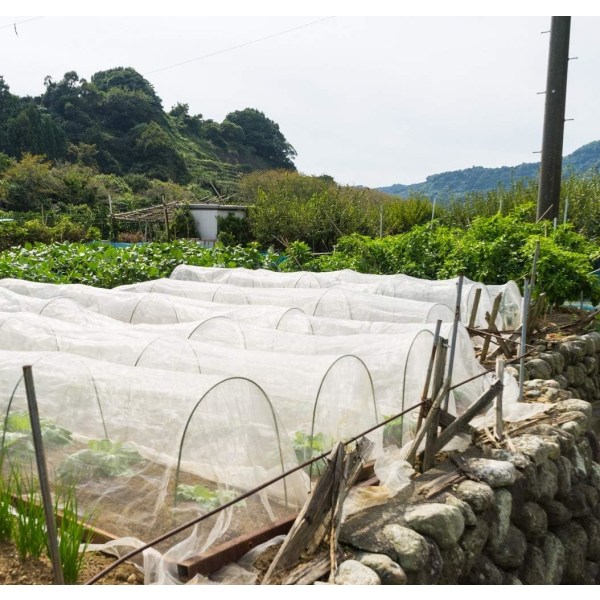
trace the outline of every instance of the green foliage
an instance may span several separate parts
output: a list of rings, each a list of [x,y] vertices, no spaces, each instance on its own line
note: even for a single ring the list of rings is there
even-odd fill
[[[15,508],[16,512],[15,525],[13,533],[13,539],[19,555],[23,559],[28,557],[39,558],[47,548],[47,540],[44,510],[39,498],[39,487],[32,477],[13,469],[11,474],[12,490],[15,497]]]
[[[8,542],[12,537],[15,524],[15,518],[13,513],[12,500],[12,490],[11,477],[0,476],[0,542]]]
[[[293,446],[298,463],[304,463],[324,453],[333,447],[333,440],[328,438],[322,433],[317,433],[313,435],[307,434],[301,430],[294,433]],[[316,477],[322,474],[324,467],[324,460],[322,461],[317,461],[306,467],[305,470],[311,477]]]
[[[85,552],[92,538],[91,515],[87,514],[81,517],[78,513],[78,503],[74,488],[70,486],[58,488],[55,494],[55,505],[54,509],[55,515],[60,515],[57,531],[59,551],[64,580],[65,584],[76,584],[85,562]]]
[[[62,461],[57,470],[58,477],[64,483],[76,483],[100,477],[111,477],[126,476],[130,474],[130,468],[144,460],[137,451],[123,443],[103,439],[101,440],[90,440],[87,448],[74,453]]]
[[[225,246],[245,245],[252,242],[252,238],[248,221],[244,218],[239,218],[234,213],[230,213],[226,216],[217,216],[218,240]]]
[[[189,501],[196,502],[204,511],[209,512],[230,501],[236,498],[238,494],[232,490],[221,490],[223,489],[212,490],[201,485],[193,485],[178,484],[176,492],[176,501]],[[246,505],[244,500],[235,505],[239,507]]]
[[[296,155],[296,151],[287,141],[281,132],[277,124],[256,109],[246,108],[245,110],[229,113],[223,123],[222,128],[228,138],[238,137],[239,141],[244,140],[245,144],[251,147],[257,155],[272,164],[274,168],[294,169],[292,160]]]
[[[399,417],[386,424],[383,428],[383,446],[394,445],[401,448],[403,442],[403,417]],[[382,417],[384,421],[390,418],[390,415]]]
[[[45,551],[49,554],[45,513],[41,503],[38,485],[31,476],[23,475],[21,471],[13,468],[8,477],[0,477],[0,541],[7,542],[13,541],[21,558],[39,558]],[[73,486],[58,488],[55,493],[53,516],[57,524],[58,546],[65,584],[76,583],[84,563],[85,551],[91,539],[92,531],[89,527],[91,520],[89,515],[79,516],[76,496]]]

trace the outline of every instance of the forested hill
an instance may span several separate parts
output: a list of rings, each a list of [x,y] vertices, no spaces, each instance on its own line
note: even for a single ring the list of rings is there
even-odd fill
[[[426,178],[425,182],[408,185],[396,184],[378,189],[383,192],[404,197],[417,194],[423,194],[432,200],[445,201],[453,196],[457,197],[469,192],[484,192],[497,188],[499,184],[509,187],[514,181],[522,179],[538,179],[540,163],[524,163],[513,167],[487,168],[476,166],[471,168],[432,175]],[[595,141],[581,147],[569,155],[563,158],[563,169],[565,173],[580,174],[600,168],[600,141]]]
[[[220,124],[199,114],[191,115],[187,104],[180,103],[166,112],[152,85],[132,68],[119,67],[96,73],[87,81],[73,72],[66,73],[61,81],[53,81],[49,76],[44,80],[45,92],[39,97],[20,97],[11,93],[7,82],[0,75],[0,152],[17,159],[28,153],[45,156],[54,161],[85,165],[101,172],[119,175],[143,175],[150,179],[169,180],[181,184],[195,183],[228,186],[239,174],[258,169],[281,168],[294,169],[293,159],[297,153],[280,131],[279,126],[258,110],[248,108],[230,113]]]

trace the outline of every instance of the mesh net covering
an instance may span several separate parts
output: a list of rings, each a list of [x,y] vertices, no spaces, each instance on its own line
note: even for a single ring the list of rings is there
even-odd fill
[[[253,270],[238,268],[202,267],[179,265],[171,274],[171,279],[216,283],[224,283],[239,286],[266,288],[278,287],[282,288],[293,287],[325,288],[343,285],[352,290],[389,296],[443,304],[454,312],[456,301],[456,286],[458,278],[443,280],[425,280],[402,274],[386,275],[363,274],[349,269],[321,273],[305,272],[281,273],[263,269]],[[495,325],[504,328],[514,328],[520,323],[521,309],[521,295],[518,286],[512,281],[500,286],[489,286],[464,278],[461,302],[461,315],[463,323],[467,324],[474,306],[476,290],[481,289],[480,298],[475,321],[476,326],[486,327],[485,312],[491,312],[493,298],[501,291],[504,295]]]
[[[124,549],[164,532],[330,448],[336,440],[346,439],[419,402],[433,341],[434,324],[364,321],[307,315],[301,309],[267,305],[228,305],[169,294],[98,289],[85,286],[60,286],[13,280],[0,280],[0,412],[3,470],[17,463],[28,470],[34,466],[31,443],[24,417],[28,413],[21,367],[32,365],[53,481],[74,483],[82,509],[93,511],[97,526],[129,539],[120,543]],[[175,582],[172,565],[196,552],[295,512],[306,497],[310,484],[309,475],[301,470],[217,517],[165,544],[153,567],[146,553],[144,567],[148,582]],[[453,381],[462,381],[485,372],[476,359],[466,329],[459,324]],[[409,413],[401,420],[371,434],[378,456],[387,445],[407,445],[413,434],[417,415]],[[449,410],[460,415],[493,381],[488,373],[452,391]],[[509,417],[522,418],[515,381],[507,376],[504,400]],[[453,323],[441,324],[441,335],[451,340]],[[291,296],[311,290],[286,290]],[[378,299],[376,294],[364,293],[366,298]]]

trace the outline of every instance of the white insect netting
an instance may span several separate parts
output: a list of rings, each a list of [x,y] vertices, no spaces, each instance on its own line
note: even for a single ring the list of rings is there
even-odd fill
[[[173,279],[162,279],[115,288],[121,291],[140,292],[154,292],[171,296],[181,296],[201,301],[236,304],[284,306],[303,310],[307,315],[352,320],[394,322],[404,323],[411,322],[421,323],[452,320],[453,312],[443,304],[371,294],[361,290],[357,291],[348,287],[332,287],[324,289],[298,288],[257,288],[199,282],[192,282]]]
[[[76,484],[82,508],[93,511],[99,528],[146,541],[270,479],[343,441],[420,402],[436,326],[427,319],[440,306],[441,335],[449,340],[453,337],[452,312],[446,305],[407,300],[346,288],[310,289],[290,284],[317,282],[304,274],[289,280],[287,289],[248,287],[164,279],[114,290],[77,285],[38,284],[12,279],[0,280],[0,451],[5,469],[16,461],[33,469],[31,439],[23,418],[28,413],[21,367],[32,365],[52,478]],[[294,513],[303,502],[311,484],[307,473],[299,471],[247,500],[247,504],[227,512],[160,548],[168,559],[161,567],[145,565],[147,581],[176,581],[169,570],[173,564],[212,545]],[[449,411],[459,416],[494,380],[476,360],[468,331],[459,323],[452,382],[476,378],[450,393]],[[368,435],[376,443],[373,458],[381,455],[386,445],[407,446],[415,433],[416,410]],[[505,379],[504,403],[511,418],[518,419],[530,409],[517,404],[517,383],[508,375]],[[227,304],[213,301],[216,293],[222,298],[250,300],[251,304]],[[407,324],[399,306],[409,306]],[[328,317],[317,316],[324,305]],[[279,305],[253,303],[277,300]]]
[[[425,280],[401,274],[385,275],[362,274],[349,269],[337,271],[319,273],[305,272],[282,273],[265,270],[253,270],[238,268],[198,267],[180,264],[171,274],[171,279],[203,282],[232,284],[242,286],[266,288],[279,287],[319,287],[324,288],[343,285],[359,291],[390,296],[444,304],[454,312],[456,301],[456,287],[459,278],[443,280]],[[485,312],[491,312],[493,298],[501,291],[504,295],[495,325],[504,329],[516,327],[519,323],[521,308],[521,293],[514,281],[501,286],[487,286],[465,278],[461,303],[461,319],[464,324],[468,323],[473,308],[476,290],[482,289],[474,325],[486,327]]]

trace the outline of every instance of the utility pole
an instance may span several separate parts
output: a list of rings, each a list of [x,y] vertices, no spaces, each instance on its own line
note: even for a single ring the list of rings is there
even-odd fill
[[[552,17],[551,26],[543,133],[541,164],[537,208],[537,220],[546,219],[552,221],[559,216],[560,189],[561,185],[563,141],[565,113],[570,27],[571,17]]]

